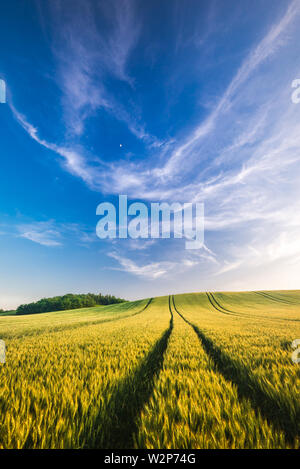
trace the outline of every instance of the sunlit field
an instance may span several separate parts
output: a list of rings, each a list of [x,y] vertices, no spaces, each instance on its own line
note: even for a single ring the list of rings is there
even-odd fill
[[[298,448],[300,444],[300,365],[292,362],[292,341],[300,337],[300,291],[281,292],[270,292],[185,294],[76,310],[18,316],[0,316],[0,338],[6,341],[6,364],[0,364],[0,448],[162,448],[175,449],[214,448]]]

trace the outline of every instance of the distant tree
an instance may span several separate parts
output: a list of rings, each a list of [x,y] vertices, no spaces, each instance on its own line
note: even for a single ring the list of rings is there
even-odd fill
[[[31,314],[64,310],[73,309],[96,306],[97,305],[105,305],[119,303],[126,301],[126,300],[110,295],[106,295],[89,293],[87,294],[67,294],[63,296],[58,296],[50,298],[44,298],[36,302],[21,305],[17,308],[16,313],[18,315]]]

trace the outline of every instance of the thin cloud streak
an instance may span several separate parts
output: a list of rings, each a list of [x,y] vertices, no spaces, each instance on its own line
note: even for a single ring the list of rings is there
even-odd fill
[[[167,162],[162,165],[157,164],[157,155],[161,150],[158,143],[153,145],[149,158],[138,163],[118,162],[106,163],[98,157],[97,164],[91,165],[84,148],[53,144],[39,137],[38,129],[28,122],[27,118],[11,107],[15,117],[32,139],[45,148],[59,155],[66,170],[80,178],[93,190],[111,194],[127,193],[130,197],[139,199],[190,202],[205,201],[206,211],[205,229],[209,237],[212,233],[232,237],[235,247],[231,248],[228,240],[209,241],[211,252],[205,251],[193,258],[185,258],[180,249],[169,250],[164,259],[159,262],[139,263],[116,253],[108,254],[120,264],[120,269],[142,278],[156,279],[171,275],[177,268],[190,269],[198,265],[201,257],[215,267],[216,275],[228,274],[247,265],[269,265],[276,261],[291,262],[291,258],[300,259],[296,240],[298,229],[295,213],[299,213],[299,158],[300,136],[297,115],[299,109],[290,103],[289,75],[282,70],[281,88],[260,91],[258,84],[272,77],[274,70],[271,65],[281,57],[289,40],[287,36],[293,23],[299,15],[300,3],[292,0],[281,19],[271,27],[259,44],[253,48],[243,62],[211,114],[190,133],[186,140],[168,144],[162,160]],[[87,64],[75,55],[78,65],[79,83],[68,83],[68,76],[72,72],[67,70],[64,79],[70,88],[65,90],[66,99],[75,103],[81,86],[83,90],[82,100],[71,106],[70,122],[79,116],[82,122],[94,110],[93,106],[102,106],[123,120],[137,137],[150,142],[152,138],[143,127],[131,122],[130,112],[116,106],[105,89],[99,88],[87,78],[85,90],[81,80],[94,74],[94,57],[87,58]],[[111,72],[130,87],[135,85],[125,67],[138,35],[136,31],[136,37],[131,39],[123,52],[117,49],[120,59],[112,60]],[[116,34],[112,40],[118,41],[130,23],[129,18],[120,35]],[[283,245],[288,242],[289,231],[292,239],[291,250]],[[269,60],[269,69],[262,71],[260,66]],[[175,255],[182,258],[181,262],[168,261]],[[212,145],[220,134],[223,138],[220,144]],[[249,101],[253,107],[244,114],[239,112],[249,106]],[[207,163],[204,169],[198,167],[200,159]],[[235,123],[236,116],[241,114],[241,122]],[[223,252],[218,251],[218,242],[224,247]],[[106,58],[102,56],[101,61],[106,65]],[[282,237],[283,225],[287,231]]]
[[[77,2],[74,9],[66,15],[66,7],[62,1],[51,2],[51,8],[54,26],[52,34],[54,38],[53,54],[56,58],[58,66],[58,78],[57,83],[63,92],[63,105],[68,132],[73,136],[80,136],[84,130],[85,121],[96,113],[101,108],[126,124],[131,133],[151,146],[160,143],[145,130],[145,125],[133,118],[134,111],[130,113],[108,90],[105,84],[108,74],[127,84],[131,89],[134,85],[134,80],[127,71],[127,62],[137,43],[141,27],[140,20],[136,15],[135,1],[126,0],[113,0],[108,4],[104,2],[86,0],[82,2]],[[110,27],[110,34],[105,34],[95,20],[96,16],[106,17]],[[63,24],[59,18],[64,18]]]
[[[16,227],[18,231],[20,237],[24,238],[40,245],[48,247],[55,247],[62,246],[61,238],[61,234],[58,230],[54,229],[54,225],[52,221],[48,222],[42,222],[26,224],[22,224]]]
[[[179,256],[179,259],[175,261],[164,260],[157,262],[145,262],[143,259],[139,264],[127,256],[122,255],[117,252],[112,252],[108,253],[108,256],[114,259],[119,263],[121,267],[112,269],[123,271],[142,278],[153,280],[166,277],[168,278],[175,277],[192,268],[196,267],[202,263],[219,264],[215,257],[215,254],[206,247],[192,256],[189,252],[185,252]]]
[[[144,277],[150,279],[156,279],[170,273],[170,269],[172,269],[176,263],[172,262],[151,262],[147,264],[142,266],[138,266],[133,260],[121,256],[113,252],[108,254],[109,256],[118,261],[121,266],[121,270],[133,274],[137,276]]]
[[[87,228],[76,223],[61,223],[51,219],[46,221],[27,221],[22,223],[10,224],[5,225],[6,227],[5,235],[20,237],[49,248],[65,246],[67,244],[74,243],[78,245],[87,247],[97,242],[97,238],[95,232]]]
[[[249,55],[240,68],[228,87],[214,110],[203,123],[198,126],[188,138],[186,142],[178,147],[169,159],[167,163],[162,169],[156,171],[160,176],[169,177],[182,170],[181,162],[184,158],[188,158],[188,153],[194,145],[214,130],[216,122],[220,115],[226,113],[231,107],[231,101],[237,91],[246,81],[253,72],[260,65],[269,57],[274,54],[283,43],[279,40],[288,27],[300,12],[300,6],[298,0],[293,0],[287,9],[286,13],[280,21],[271,28],[269,32]]]
[[[194,146],[210,134],[215,125],[219,115],[229,110],[231,106],[231,100],[235,93],[261,63],[276,52],[283,44],[280,38],[299,12],[299,4],[293,0],[280,22],[273,26],[265,37],[244,62],[224,94],[216,108],[208,118],[194,131],[189,139],[172,153],[164,167],[145,170],[144,165],[118,163],[118,165],[113,163],[107,164],[98,159],[99,165],[90,166],[85,155],[71,147],[60,146],[39,138],[37,130],[19,113],[14,108],[14,113],[23,127],[38,143],[62,156],[65,161],[65,168],[71,173],[83,179],[92,189],[107,192],[118,193],[127,190],[128,194],[143,198],[163,198],[180,197],[180,193],[192,194],[201,184],[203,196],[209,196],[209,193],[216,190],[220,187],[238,183],[240,178],[244,178],[246,173],[254,170],[245,167],[235,176],[231,177],[225,176],[220,183],[210,185],[207,181],[202,183],[181,184],[181,189],[171,187],[169,178],[175,172],[184,170],[180,162],[183,158],[189,162],[189,166],[193,167],[193,162],[189,156]],[[243,144],[254,138],[257,131],[257,126],[249,137],[241,136],[241,141],[233,143],[231,147],[223,151],[228,154],[233,151],[237,151]],[[136,134],[150,140],[152,138],[141,129]],[[124,64],[126,54],[121,53],[123,59],[118,62]],[[87,99],[94,94],[89,92]],[[147,189],[150,184],[152,191]],[[129,54],[130,48],[125,48]],[[76,98],[77,90],[73,96]],[[148,187],[144,192],[143,187]]]

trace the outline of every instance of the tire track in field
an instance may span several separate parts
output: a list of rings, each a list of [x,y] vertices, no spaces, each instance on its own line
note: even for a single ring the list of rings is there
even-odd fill
[[[122,319],[129,318],[133,317],[145,311],[149,306],[152,302],[154,298],[150,298],[144,307],[140,310],[134,313],[124,315],[120,317],[107,319],[103,318],[98,320],[79,322],[80,323],[67,324],[63,326],[51,326],[40,329],[35,329],[37,330],[32,329],[26,330],[16,334],[11,335],[10,333],[2,333],[0,338],[7,339],[17,339],[32,336],[30,337],[34,337],[46,333],[55,333],[68,330],[73,330],[77,329],[91,325],[95,325],[104,324],[110,322],[115,322]]]
[[[264,292],[260,292],[256,291],[254,293],[263,297],[274,302],[280,303],[288,305],[297,305],[297,303],[291,302],[289,300],[285,300],[280,298],[276,298],[276,297],[270,294]]]
[[[96,443],[96,448],[115,449],[133,449],[134,445],[134,436],[138,430],[137,421],[142,410],[149,401],[153,392],[156,380],[162,368],[164,357],[173,328],[173,313],[171,307],[171,297],[169,297],[169,302],[170,322],[168,327],[136,370],[129,376],[119,383],[108,404],[107,420],[107,424],[104,431],[97,436]],[[90,448],[94,447],[88,444],[85,446]]]
[[[243,318],[257,319],[261,320],[265,319],[279,321],[283,321],[298,322],[300,321],[299,319],[285,318],[279,318],[272,316],[260,316],[256,314],[242,313],[235,312],[225,308],[217,301],[214,295],[210,292],[206,292],[206,294],[210,303],[213,307],[217,311],[227,315]],[[258,292],[253,292],[256,293],[260,293]]]
[[[178,310],[175,304],[175,299],[173,294],[172,299],[174,310],[185,322],[191,326],[197,335],[205,351],[213,362],[216,369],[224,378],[229,383],[236,386],[239,398],[249,400],[255,412],[259,410],[262,416],[274,427],[282,431],[285,435],[287,442],[294,443],[299,436],[300,430],[300,414],[299,410],[295,409],[295,415],[292,417],[290,408],[284,406],[283,402],[277,401],[276,398],[268,394],[263,388],[249,369],[239,361],[232,358],[219,347],[196,326],[184,317]]]
[[[214,309],[223,314],[234,316],[236,316],[240,314],[229,310],[228,310],[219,304],[217,300],[215,299],[214,295],[210,292],[206,292],[207,297],[211,305],[212,305]]]
[[[206,292],[206,294],[210,303],[213,307],[217,311],[227,315],[236,317],[245,318],[250,318],[252,319],[256,316],[246,313],[236,312],[228,309],[224,307],[219,303],[215,297],[212,292]]]

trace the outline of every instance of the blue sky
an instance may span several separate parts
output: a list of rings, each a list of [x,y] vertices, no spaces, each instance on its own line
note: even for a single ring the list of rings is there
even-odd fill
[[[93,1],[86,0],[12,1],[1,4],[0,27],[0,76],[7,84],[7,104],[0,104],[0,205],[0,308],[9,308],[41,297],[72,292],[96,292],[111,293],[131,299],[171,293],[207,290],[299,288],[300,248],[300,106],[292,103],[292,81],[300,77],[300,5],[298,0],[190,1],[144,2],[131,0]],[[96,237],[96,206],[103,201],[116,202],[119,194],[127,194],[130,201],[205,202],[205,247],[196,251],[186,251],[182,240],[101,240]]]

